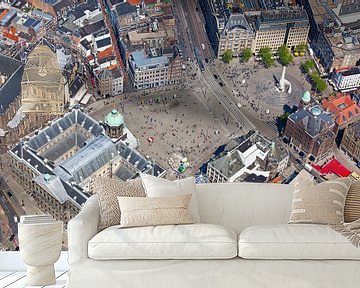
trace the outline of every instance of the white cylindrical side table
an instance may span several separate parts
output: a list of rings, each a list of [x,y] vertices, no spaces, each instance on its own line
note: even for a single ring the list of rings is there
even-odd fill
[[[62,245],[63,225],[62,221],[55,221],[52,223],[44,223],[28,224],[18,223],[18,235],[21,260],[27,265],[26,285],[31,286],[36,286],[51,285],[56,283],[54,265],[55,262],[59,259]]]

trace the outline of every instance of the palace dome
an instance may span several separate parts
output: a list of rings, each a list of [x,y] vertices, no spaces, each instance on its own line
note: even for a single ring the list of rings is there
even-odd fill
[[[311,96],[309,91],[307,90],[306,90],[303,95],[301,99],[303,102],[308,103],[311,101]]]
[[[106,115],[105,120],[105,124],[106,124],[112,127],[120,126],[120,125],[124,124],[124,117],[115,109],[114,108],[111,112]]]

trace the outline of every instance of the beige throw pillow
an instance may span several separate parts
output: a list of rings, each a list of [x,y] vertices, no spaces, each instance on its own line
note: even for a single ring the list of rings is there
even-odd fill
[[[100,221],[99,228],[102,229],[115,225],[119,225],[121,215],[117,199],[117,196],[144,197],[146,197],[145,191],[142,185],[142,182],[140,178],[135,179],[131,180],[125,182],[115,178],[97,178],[93,184],[93,191],[98,195],[100,210]]]
[[[160,225],[183,224],[187,224],[194,223],[187,209],[191,198],[191,194],[186,194],[184,195],[180,195],[168,197],[156,197],[152,198],[132,197],[118,197],[119,206],[122,214],[120,223],[122,228],[128,227],[145,226]]]
[[[360,181],[357,181],[351,184],[351,185],[346,199],[344,213],[344,221],[347,223],[355,221],[359,219],[360,219]]]
[[[191,200],[189,204],[189,211],[191,216],[195,223],[200,223],[200,218],[198,210],[198,203],[196,195],[196,185],[194,177],[190,177],[180,180],[170,181],[166,179],[161,178],[146,174],[141,174],[141,178],[143,182],[143,184],[147,197],[156,197],[171,196],[188,194],[192,194]]]
[[[303,180],[295,182],[292,206],[292,211],[289,223],[303,223],[326,224],[342,224],[344,221],[344,210],[345,200],[352,181],[348,178],[341,178],[334,180],[328,181],[318,184]]]

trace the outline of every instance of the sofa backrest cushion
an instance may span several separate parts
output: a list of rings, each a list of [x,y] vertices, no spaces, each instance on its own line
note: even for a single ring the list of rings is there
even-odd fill
[[[288,223],[291,207],[292,197],[294,189],[293,185],[277,184],[268,183],[264,184],[254,183],[243,183],[219,183],[197,184],[196,189],[201,223],[206,223],[222,225],[238,233],[248,226],[271,224],[283,224]]]

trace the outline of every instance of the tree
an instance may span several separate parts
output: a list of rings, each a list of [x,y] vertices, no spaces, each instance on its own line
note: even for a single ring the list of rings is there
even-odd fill
[[[314,64],[313,60],[306,60],[301,66],[305,73],[309,73],[311,70],[315,68],[315,64]]]
[[[272,56],[272,51],[270,47],[262,47],[259,52],[259,56],[260,56],[265,67],[266,68],[268,68],[274,65],[275,62]]]
[[[286,121],[288,118],[290,114],[290,112],[284,112],[283,114],[279,116],[280,121],[282,122],[286,122]]]
[[[327,86],[326,81],[323,79],[321,77],[318,72],[313,72],[310,76],[311,79],[313,83],[314,88],[320,93],[326,90]]]
[[[226,50],[223,56],[223,59],[225,63],[229,63],[232,60],[233,56],[233,51],[231,49],[227,49],[229,50]]]
[[[298,44],[295,48],[294,51],[300,53],[305,53],[307,48],[307,47],[306,43],[302,43]]]
[[[246,48],[242,51],[241,60],[244,62],[248,62],[252,55],[252,52],[250,48]]]
[[[281,46],[278,49],[279,60],[282,65],[286,66],[293,62],[293,57],[290,52],[290,51],[285,44]]]
[[[325,91],[327,89],[327,85],[325,80],[323,79],[319,79],[319,80],[316,84],[316,90],[321,93]]]

